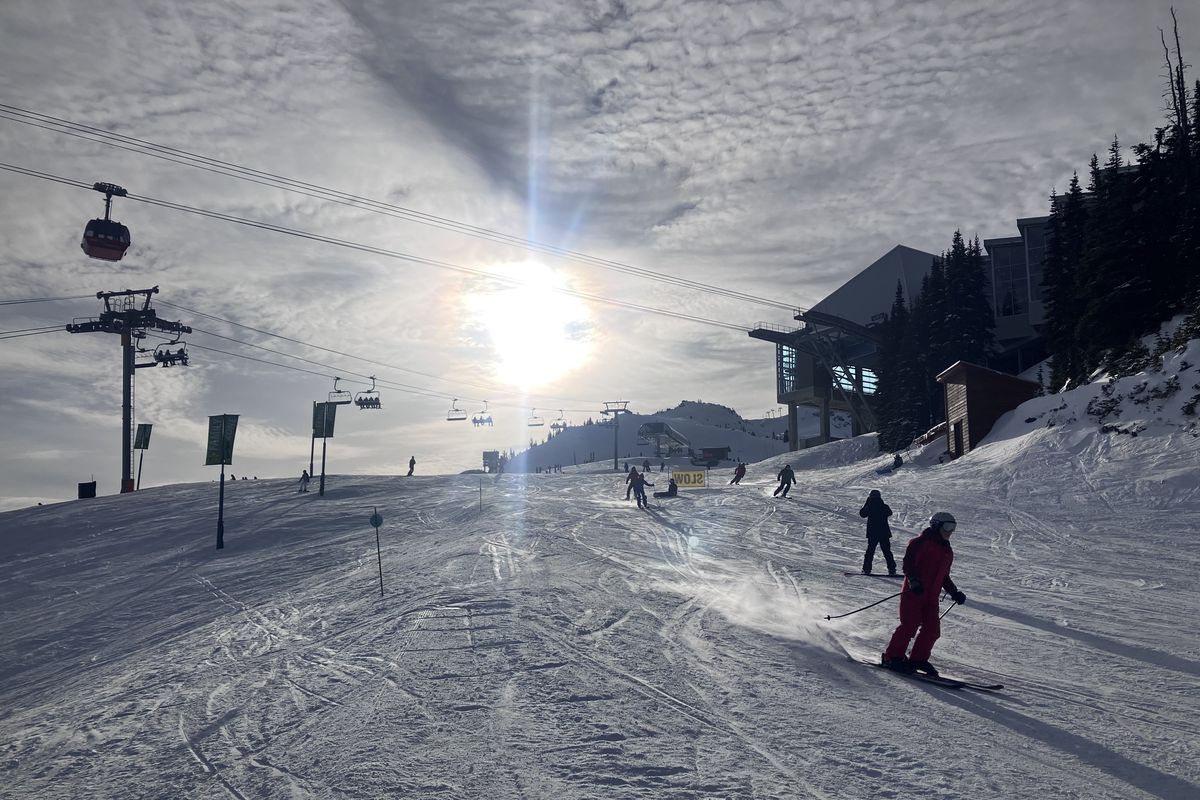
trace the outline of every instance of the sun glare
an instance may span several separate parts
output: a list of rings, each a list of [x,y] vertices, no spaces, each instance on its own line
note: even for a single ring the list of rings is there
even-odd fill
[[[567,285],[564,276],[546,265],[526,262],[496,266],[492,272],[507,279],[519,280],[521,285],[510,285],[475,293],[468,298],[468,306],[473,316],[472,323],[486,331],[496,358],[494,371],[497,378],[524,389],[533,389],[566,375],[584,364],[591,350],[588,309],[582,300],[554,291]]]

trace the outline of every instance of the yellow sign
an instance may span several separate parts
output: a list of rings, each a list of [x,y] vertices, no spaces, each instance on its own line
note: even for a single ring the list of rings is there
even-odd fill
[[[687,471],[673,471],[672,476],[680,489],[695,488],[705,488],[706,471],[702,470],[689,470]]]

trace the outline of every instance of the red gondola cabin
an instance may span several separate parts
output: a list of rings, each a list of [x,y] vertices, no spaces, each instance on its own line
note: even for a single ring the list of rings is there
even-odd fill
[[[87,224],[81,242],[81,249],[90,257],[108,261],[119,261],[123,256],[131,244],[129,229],[120,223],[110,219],[112,196],[127,196],[127,191],[119,186],[107,183],[95,183],[92,189],[105,194],[105,217],[90,220]]]

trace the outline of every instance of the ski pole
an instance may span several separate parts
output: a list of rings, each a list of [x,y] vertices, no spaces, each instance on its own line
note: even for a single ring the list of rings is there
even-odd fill
[[[823,618],[826,620],[836,619],[851,615],[863,611],[898,596],[902,593],[898,592],[890,596],[882,599],[871,604],[844,614],[831,616],[827,615]]]
[[[953,609],[957,603],[953,601],[947,608],[939,617],[939,621],[947,615],[949,611]]]

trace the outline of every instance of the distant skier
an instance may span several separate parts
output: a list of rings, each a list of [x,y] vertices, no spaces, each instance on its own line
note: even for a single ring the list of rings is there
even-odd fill
[[[773,493],[773,496],[781,496],[786,498],[791,486],[795,481],[795,475],[790,465],[785,464],[783,468],[779,473],[777,478],[780,482],[780,484]]]
[[[304,469],[298,482],[300,487],[297,493],[303,493],[308,491],[308,485],[310,481],[310,476],[307,470]]]
[[[645,459],[643,462],[643,473],[645,474],[651,472],[651,465],[649,460]]]
[[[938,512],[931,516],[930,525],[908,543],[903,561],[905,578],[899,608],[900,621],[881,657],[885,667],[904,672],[919,671],[935,677],[939,672],[927,661],[940,634],[939,601],[943,588],[959,605],[965,603],[966,595],[960,591],[950,577],[953,554],[949,539],[956,527],[955,518],[947,512]],[[907,658],[905,654],[914,634],[917,638]]]
[[[657,499],[668,498],[673,498],[677,496],[678,492],[678,486],[673,476],[669,481],[667,490],[662,492],[656,492],[652,495]]]
[[[625,500],[630,499],[630,494],[633,488],[635,477],[638,473],[637,472],[636,467],[630,467],[627,472],[626,483],[627,487]]]
[[[408,463],[408,469],[407,476],[412,476],[414,471],[416,462],[415,460],[415,456],[410,456],[410,459]]]
[[[632,472],[632,484],[633,492],[639,508],[648,507],[648,503],[645,490],[646,486],[654,487],[654,484],[647,481],[644,473],[638,473],[634,469]]]
[[[892,514],[892,510],[883,500],[879,490],[872,490],[860,512],[860,516],[867,519],[866,532],[868,543],[864,558],[862,569],[863,574],[872,575],[873,558],[876,548],[880,549],[886,561],[889,575],[896,575],[896,566],[890,546],[891,533],[888,519]]]
[[[746,475],[746,467],[744,463],[739,462],[739,463],[735,470],[733,477],[730,482],[731,485],[735,485],[740,484],[741,479]]]

